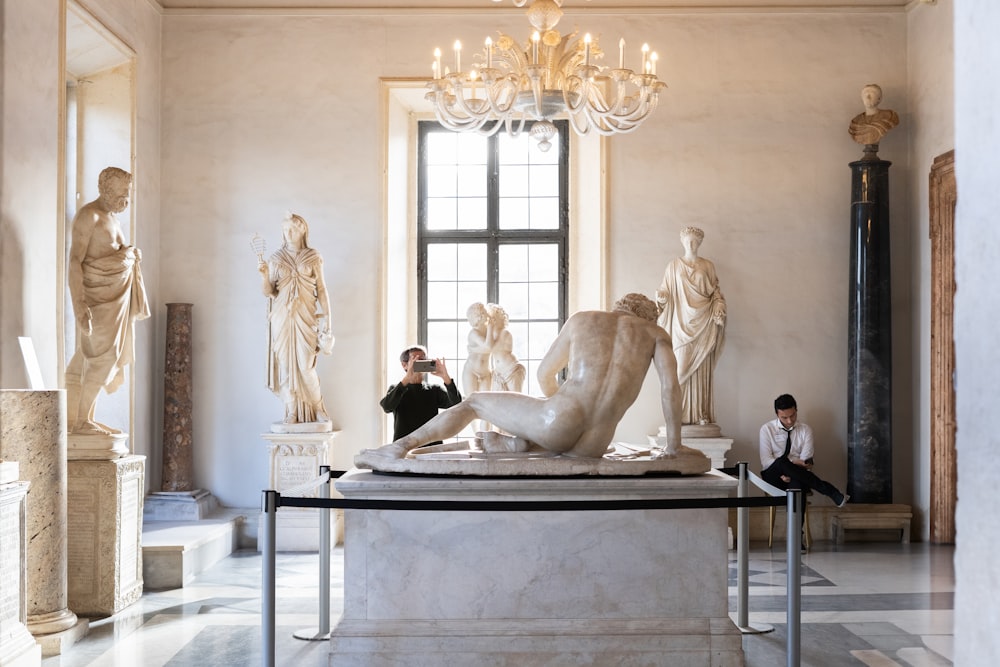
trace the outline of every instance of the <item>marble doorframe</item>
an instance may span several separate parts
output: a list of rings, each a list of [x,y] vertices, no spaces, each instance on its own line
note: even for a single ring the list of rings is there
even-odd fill
[[[956,426],[954,377],[955,363],[954,328],[955,265],[954,246],[957,187],[955,175],[954,150],[935,157],[929,175],[929,234],[931,241],[930,435],[930,542],[937,544],[955,544],[955,509],[957,501],[957,461],[955,445]]]

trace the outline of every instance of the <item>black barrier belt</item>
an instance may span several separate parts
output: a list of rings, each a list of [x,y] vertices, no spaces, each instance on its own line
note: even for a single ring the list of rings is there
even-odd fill
[[[276,506],[316,508],[384,510],[449,511],[578,511],[721,508],[783,506],[787,502],[785,497],[769,497],[680,499],[552,501],[421,501],[361,500],[284,497],[275,492],[277,499]]]

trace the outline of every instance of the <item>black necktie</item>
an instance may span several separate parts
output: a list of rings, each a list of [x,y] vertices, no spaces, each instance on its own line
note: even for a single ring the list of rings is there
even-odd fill
[[[791,448],[791,429],[786,430],[787,436],[784,452],[782,456],[784,458],[788,458]]]

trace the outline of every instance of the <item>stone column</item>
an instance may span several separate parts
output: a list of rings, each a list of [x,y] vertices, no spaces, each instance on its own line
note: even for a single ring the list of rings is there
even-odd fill
[[[891,163],[866,152],[865,159],[850,163],[852,177],[851,234],[848,385],[848,473],[847,492],[856,503],[892,503],[891,408],[892,353],[889,212],[890,207],[888,170]]]
[[[164,386],[162,491],[171,492],[191,491],[193,487],[193,433],[192,410],[193,406],[192,347],[192,303],[167,303],[167,311]]]
[[[25,626],[26,616],[26,518],[25,497],[30,483],[18,481],[18,463],[0,461],[0,665],[16,665],[20,667],[38,667],[41,663],[41,648]]]
[[[27,533],[30,537],[27,547],[27,627],[43,647],[43,655],[58,655],[64,645],[63,641],[47,643],[44,637],[72,629],[78,625],[77,616],[68,609],[67,568],[67,455],[65,391],[0,390],[0,459],[18,461],[22,480],[31,482],[27,497]]]

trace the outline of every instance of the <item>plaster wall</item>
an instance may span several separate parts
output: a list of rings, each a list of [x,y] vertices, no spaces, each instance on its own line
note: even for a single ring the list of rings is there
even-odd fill
[[[931,268],[930,259],[928,174],[934,158],[955,147],[953,0],[939,0],[935,5],[921,4],[908,13],[908,90],[911,114],[904,119],[910,139],[911,171],[910,179],[911,243],[908,253],[912,258],[912,272],[909,278],[909,321],[899,324],[910,329],[913,343],[910,357],[897,356],[899,365],[920,370],[913,379],[914,387],[911,407],[899,406],[899,420],[911,420],[913,451],[907,461],[897,456],[894,462],[895,478],[901,480],[911,477],[914,490],[914,515],[920,523],[920,534],[929,536],[929,515],[922,509],[930,507],[930,318]]]
[[[279,222],[288,209],[311,222],[310,243],[324,255],[338,344],[318,365],[329,410],[338,429],[336,466],[348,467],[356,450],[381,443],[382,369],[395,353],[379,348],[381,262],[384,239],[380,163],[379,77],[426,77],[434,46],[477,43],[500,27],[519,35],[525,28],[522,18],[436,15],[175,15],[164,17],[163,160],[163,217],[161,301],[195,302],[196,474],[226,505],[255,506],[266,472],[260,433],[282,414],[279,400],[264,387],[265,305],[248,240],[255,231],[267,237],[269,252],[280,244]],[[906,15],[901,12],[757,14],[566,15],[564,26],[598,24],[605,41],[649,42],[661,53],[660,74],[669,86],[656,114],[638,133],[609,140],[608,299],[629,291],[655,292],[665,263],[681,250],[677,235],[685,225],[698,225],[707,232],[702,254],[716,262],[729,306],[728,341],[717,374],[717,420],[736,443],[730,459],[757,462],[756,445],[758,426],[773,415],[771,401],[784,390],[797,394],[803,417],[817,431],[821,472],[841,488],[846,481],[846,385],[850,178],[848,163],[862,154],[847,134],[848,120],[861,110],[860,86],[875,80],[885,89],[885,105],[907,118]],[[893,164],[893,263],[898,364],[895,405],[912,406],[909,315],[910,263],[907,131],[886,136],[879,154]],[[619,428],[618,438],[640,443],[663,422],[653,378]],[[910,421],[896,419],[894,438],[910,445]],[[897,493],[906,502],[911,492],[905,481]]]
[[[956,518],[957,535],[954,661],[956,665],[990,665],[1000,650],[1000,594],[1000,560],[995,557],[995,541],[1000,515],[1000,470],[993,462],[1000,443],[996,428],[997,382],[1000,354],[994,333],[1000,314],[1000,302],[991,286],[995,284],[997,259],[1000,254],[1000,230],[995,222],[998,208],[997,184],[1000,180],[1000,129],[995,118],[1000,105],[1000,85],[994,66],[1000,59],[1000,42],[995,38],[1000,28],[1000,6],[990,0],[957,0],[954,5],[955,99],[955,138],[957,187],[956,230],[956,292],[955,307],[957,451],[959,494]]]

